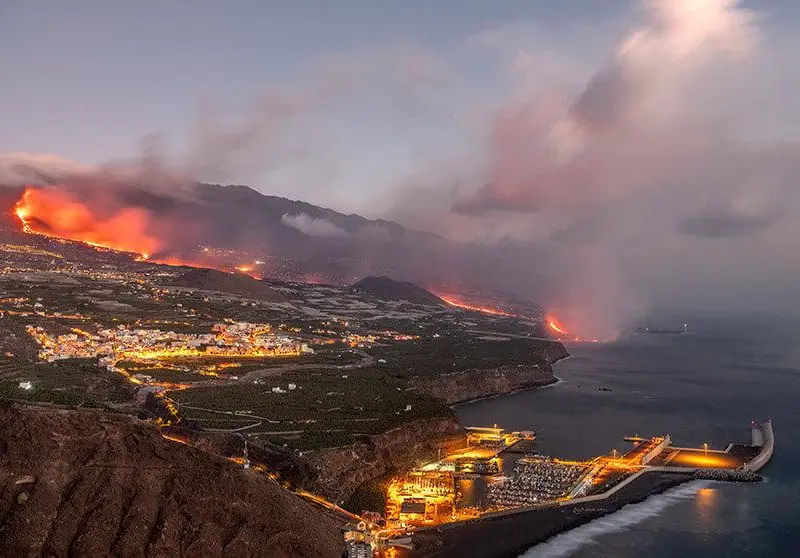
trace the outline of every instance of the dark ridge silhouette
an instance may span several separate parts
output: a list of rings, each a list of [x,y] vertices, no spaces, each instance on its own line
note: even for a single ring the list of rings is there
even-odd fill
[[[230,273],[204,268],[196,268],[188,271],[170,282],[170,286],[178,286],[231,294],[254,299],[278,302],[286,302],[286,297],[263,282],[244,274]]]
[[[409,282],[400,282],[385,276],[368,276],[350,286],[352,291],[369,295],[380,300],[399,301],[407,301],[411,303],[430,306],[446,306],[445,302],[437,296],[416,284]]]

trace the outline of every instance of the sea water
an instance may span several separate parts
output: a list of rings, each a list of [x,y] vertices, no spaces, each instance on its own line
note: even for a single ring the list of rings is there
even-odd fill
[[[497,424],[511,430],[536,429],[540,453],[561,457],[585,458],[631,447],[621,439],[626,435],[648,436],[670,434],[674,444],[723,449],[730,442],[750,443],[750,421],[772,418],[777,443],[772,461],[763,472],[768,482],[756,484],[740,484],[703,481],[688,483],[553,538],[525,552],[524,557],[699,557],[727,557],[800,556],[800,324],[747,321],[690,324],[690,335],[631,335],[609,344],[568,346],[572,357],[556,364],[556,375],[564,381],[550,389],[524,392],[458,407],[458,413],[464,425]]]

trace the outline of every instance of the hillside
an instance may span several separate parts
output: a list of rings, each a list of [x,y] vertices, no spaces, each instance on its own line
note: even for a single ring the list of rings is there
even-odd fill
[[[90,411],[68,411],[7,408],[0,411],[0,487],[0,548],[15,555],[143,556],[182,556],[218,555],[296,557],[340,555],[342,541],[338,522],[259,473],[243,470],[240,466],[197,449],[163,439],[155,427],[122,416]]]
[[[385,276],[368,276],[351,285],[350,289],[355,292],[366,294],[380,300],[401,301],[406,301],[416,304],[432,306],[446,306],[445,302],[434,294],[419,286],[410,282],[399,282]]]
[[[542,270],[529,255],[529,247],[514,243],[457,243],[430,233],[409,229],[395,222],[343,213],[301,201],[266,195],[248,187],[190,183],[174,188],[160,188],[145,181],[88,174],[68,177],[54,185],[48,180],[32,180],[52,203],[49,207],[57,207],[59,196],[81,205],[96,218],[95,223],[75,231],[60,231],[53,235],[78,240],[82,238],[103,238],[102,244],[133,252],[150,254],[153,260],[179,260],[224,270],[252,261],[264,261],[263,274],[278,281],[323,283],[347,285],[364,276],[386,276],[403,277],[418,284],[430,285],[457,284],[459,292],[495,293],[510,296],[535,297],[530,281],[519,278],[541,276]],[[3,182],[0,174],[0,229],[20,230],[21,224],[12,212],[23,191],[17,183]],[[146,233],[146,246],[138,244],[139,236],[129,227],[105,227],[102,223],[114,222],[124,212],[139,215],[146,224],[139,233]],[[31,220],[52,231],[58,212],[47,210],[41,204],[32,209]],[[199,246],[214,248],[207,253],[198,251]]]
[[[273,289],[263,282],[243,274],[228,273],[206,268],[195,268],[170,281],[170,285],[232,294],[249,298],[277,302],[282,302],[286,300],[285,296]]]

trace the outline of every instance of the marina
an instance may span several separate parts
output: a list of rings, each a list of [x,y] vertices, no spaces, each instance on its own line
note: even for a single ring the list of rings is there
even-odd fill
[[[537,436],[532,432],[507,434],[500,428],[468,428],[467,448],[395,478],[387,490],[386,514],[375,523],[362,522],[347,529],[348,550],[369,547],[381,556],[435,557],[517,555],[526,548],[558,533],[685,482],[702,479],[755,483],[762,478],[756,473],[768,463],[774,450],[773,423],[769,420],[762,424],[752,422],[750,444],[730,444],[723,450],[674,446],[669,435],[650,437],[625,437],[633,446],[624,455],[614,452],[586,461],[568,461],[533,453],[507,451],[524,439],[531,448]],[[483,544],[491,540],[491,550]]]

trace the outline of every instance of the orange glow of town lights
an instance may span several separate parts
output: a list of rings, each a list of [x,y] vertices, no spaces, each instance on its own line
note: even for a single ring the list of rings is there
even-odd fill
[[[188,445],[188,440],[184,438],[179,436],[162,433],[162,437],[167,440],[185,445]]]

